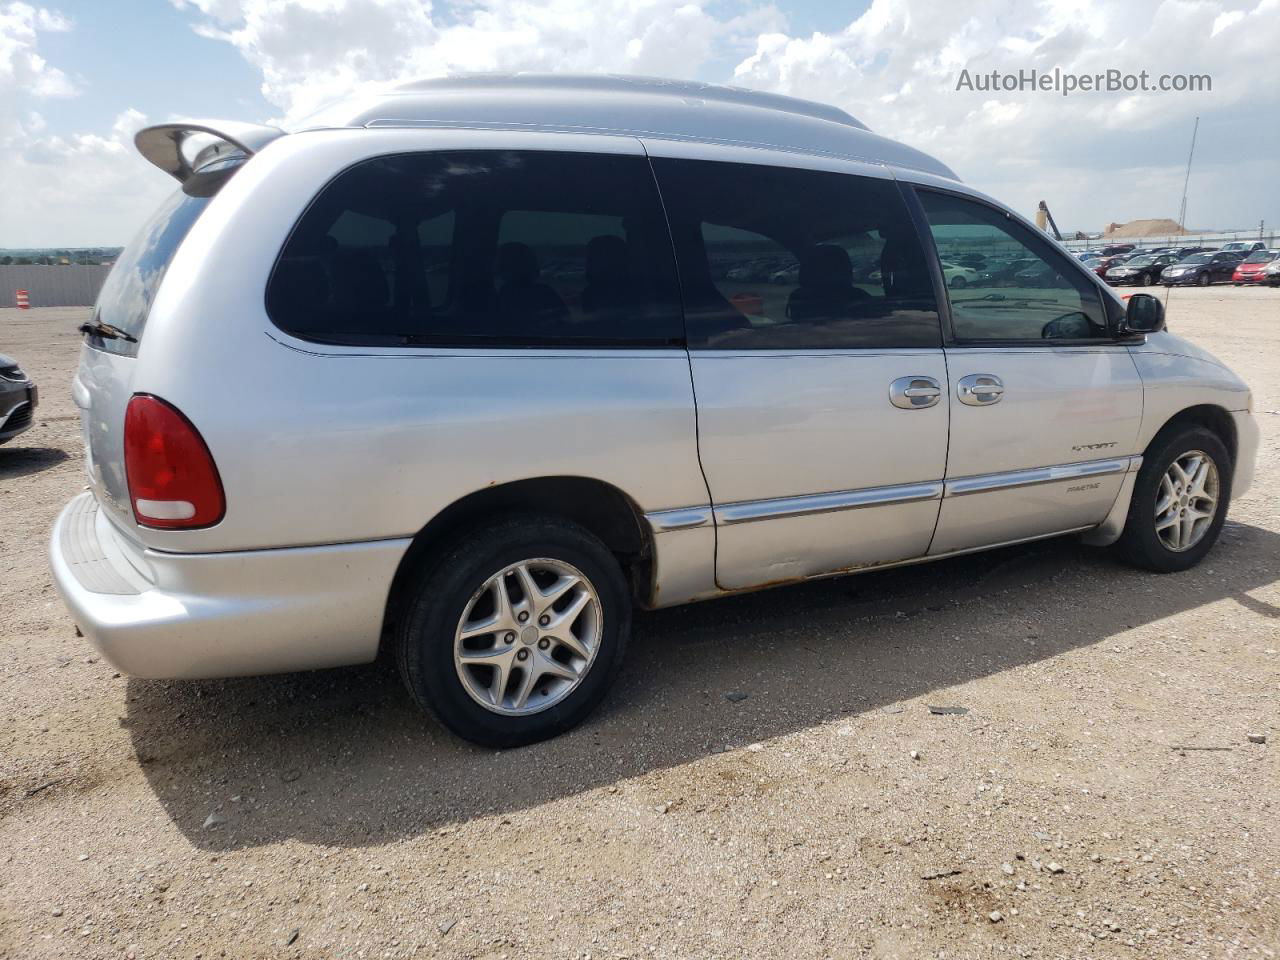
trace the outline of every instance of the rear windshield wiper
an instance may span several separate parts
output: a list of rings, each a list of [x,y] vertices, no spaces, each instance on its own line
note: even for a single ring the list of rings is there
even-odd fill
[[[137,338],[122,329],[99,320],[86,322],[80,325],[78,329],[82,334],[87,334],[99,337],[103,339],[117,339],[132,343],[138,343]]]

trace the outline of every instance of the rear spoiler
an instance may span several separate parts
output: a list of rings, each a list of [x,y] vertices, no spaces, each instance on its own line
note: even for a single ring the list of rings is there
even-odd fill
[[[181,183],[185,183],[202,163],[226,154],[241,153],[249,157],[286,133],[281,128],[233,121],[218,121],[192,120],[167,123],[144,128],[135,135],[134,142],[141,155],[155,166],[174,177]],[[190,157],[183,151],[183,145],[191,136],[208,135],[214,138],[213,142],[200,150],[197,157]]]

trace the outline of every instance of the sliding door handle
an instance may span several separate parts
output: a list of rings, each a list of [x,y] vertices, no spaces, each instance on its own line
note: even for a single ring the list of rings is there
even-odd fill
[[[985,406],[999,402],[1004,392],[1004,386],[1001,380],[996,375],[982,374],[972,374],[959,380],[957,384],[957,395],[961,403],[973,406]]]
[[[896,407],[904,409],[924,409],[937,405],[943,392],[937,379],[925,376],[910,376],[897,379],[890,384],[889,394],[890,402]]]

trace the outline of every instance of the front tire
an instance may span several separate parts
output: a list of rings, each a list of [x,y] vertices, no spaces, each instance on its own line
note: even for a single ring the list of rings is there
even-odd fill
[[[1199,286],[1209,286],[1212,280],[1207,272],[1199,275],[1197,282]]]
[[[1164,438],[1158,437],[1148,450],[1135,482],[1126,525],[1117,546],[1122,556],[1134,565],[1162,573],[1182,571],[1197,565],[1215,544],[1225,520],[1231,495],[1232,465],[1228,451],[1218,436],[1201,426],[1187,426],[1173,430]]]
[[[424,569],[397,628],[396,644],[401,675],[415,701],[460,737],[488,747],[514,747],[553,737],[579,724],[601,702],[619,671],[630,628],[631,610],[626,581],[616,558],[600,540],[575,522],[524,515],[498,521],[458,541]]]
[[[952,279],[950,283],[951,288],[956,289],[964,289],[968,284],[964,276],[960,275],[956,275]]]

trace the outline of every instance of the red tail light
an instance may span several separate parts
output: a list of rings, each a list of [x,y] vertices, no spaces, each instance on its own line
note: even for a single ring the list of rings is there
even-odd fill
[[[126,476],[135,518],[141,526],[165,529],[190,529],[210,526],[222,520],[225,509],[225,499],[217,468],[207,447],[195,427],[174,407],[154,396],[140,394],[132,397],[125,412],[124,441]]]

